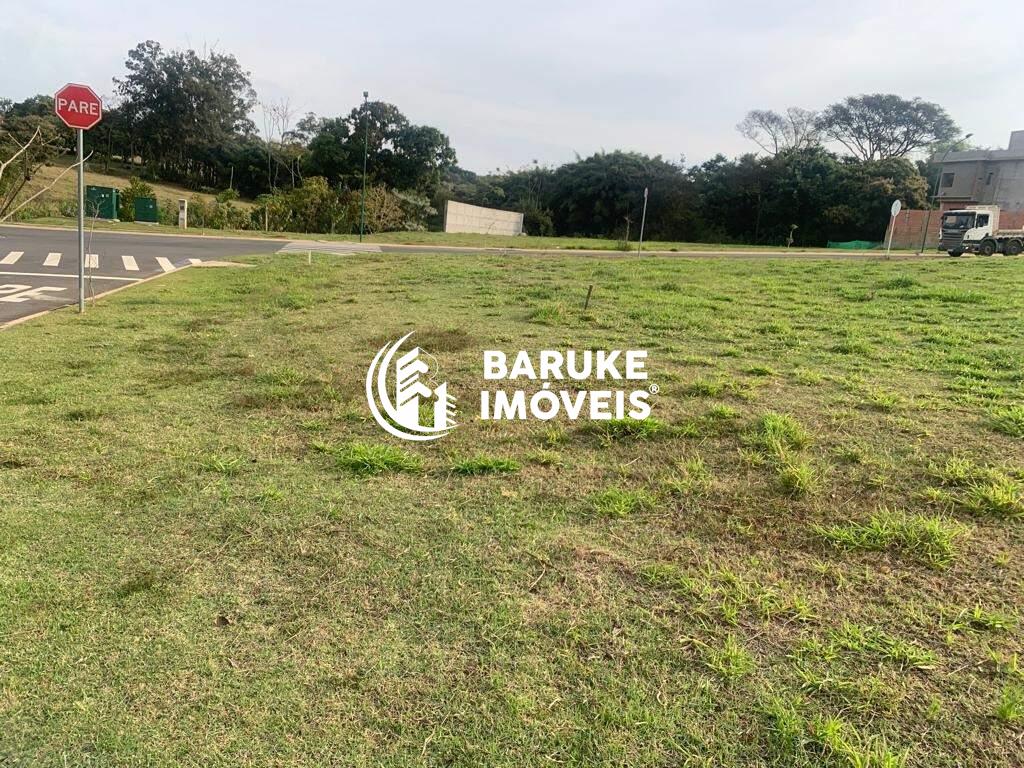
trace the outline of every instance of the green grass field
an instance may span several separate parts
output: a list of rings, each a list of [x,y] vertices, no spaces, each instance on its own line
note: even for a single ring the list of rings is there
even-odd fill
[[[436,232],[388,232],[371,235],[366,239],[370,242],[398,244],[464,247],[569,250],[629,251],[636,252],[638,244],[635,240],[631,241],[628,248],[624,249],[622,243],[613,239],[592,237],[518,236]],[[771,252],[788,250],[796,252],[822,250],[818,248],[798,248],[787,249],[781,246],[765,246],[738,244],[701,243],[666,241],[645,241],[642,249],[646,251],[712,251],[734,250]]]
[[[913,262],[773,261],[368,255],[348,258],[252,258],[257,269],[188,269],[103,300],[82,318],[64,310],[0,334],[0,762],[13,765],[180,766],[354,765],[899,766],[1019,765],[1024,727],[1021,602],[1024,579],[1024,259]],[[532,349],[647,348],[652,382],[660,385],[651,420],[641,424],[479,422],[474,416],[483,349]],[[415,328],[419,343],[436,355],[459,402],[461,427],[439,442],[420,446],[390,439],[371,420],[362,391],[366,369],[381,344]]]

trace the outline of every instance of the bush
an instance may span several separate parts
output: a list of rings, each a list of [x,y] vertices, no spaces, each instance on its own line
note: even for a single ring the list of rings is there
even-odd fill
[[[197,195],[193,195],[188,201],[188,223],[189,227],[198,227],[205,228],[209,226],[208,222],[210,218],[209,211],[205,200]]]
[[[222,202],[216,200],[205,205],[205,213],[206,217],[205,226],[209,228],[220,229],[231,229],[238,230],[251,228],[251,218],[247,212],[229,202]]]
[[[273,193],[261,195],[257,198],[257,206],[252,209],[250,213],[251,224],[253,229],[272,231],[287,231],[291,216],[291,208],[286,195],[282,192],[278,191]]]
[[[423,231],[427,229],[427,223],[437,212],[427,197],[413,192],[405,192],[397,191],[392,193],[396,198],[402,210],[404,217],[402,228],[407,231]]]
[[[305,179],[303,185],[288,191],[285,196],[291,211],[292,230],[302,232],[333,232],[336,221],[341,215],[342,206],[337,192],[331,188],[325,178],[316,176]]]
[[[523,224],[524,232],[529,235],[540,236],[550,236],[554,235],[554,226],[551,211],[535,206],[527,206],[524,211],[524,219]]]
[[[44,201],[33,201],[33,202],[23,206],[16,211],[11,218],[15,221],[26,221],[37,218],[41,218],[56,215],[53,205]],[[72,217],[76,215],[77,207],[77,203],[75,203],[71,215]]]
[[[158,220],[160,224],[171,226],[177,226],[178,222],[178,201],[166,198],[158,202]]]
[[[367,188],[365,208],[365,228],[367,233],[373,233],[402,230],[405,219],[405,212],[397,196],[382,186]]]
[[[331,188],[324,177],[308,177],[301,186],[287,191],[280,190],[257,197],[257,203],[243,223],[241,214],[233,227],[312,233],[351,233],[358,230],[360,220],[361,190],[338,190]],[[382,186],[367,188],[365,204],[365,231],[369,233],[403,230],[424,230],[429,218],[437,214],[428,198],[413,192],[400,192],[389,190]],[[234,216],[234,209],[229,202],[217,204],[223,207],[225,216]],[[217,220],[211,217],[209,226],[218,226]]]
[[[135,221],[135,212],[134,203],[137,198],[155,198],[155,192],[152,186],[135,176],[131,176],[126,186],[120,190],[120,198],[118,215],[121,221],[131,222]]]

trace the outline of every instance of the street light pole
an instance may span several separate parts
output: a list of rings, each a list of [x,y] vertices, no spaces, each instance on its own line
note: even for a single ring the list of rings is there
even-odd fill
[[[368,109],[368,91],[363,91],[364,103],[363,108],[364,130],[364,158],[362,174],[362,186],[359,241],[362,242],[364,233],[365,223],[365,206],[368,147],[369,125],[367,107]]]
[[[942,176],[942,169],[946,160],[953,149],[953,144],[945,152],[939,165],[939,173],[937,176],[931,202],[927,210],[926,221],[918,254],[919,255],[923,254],[926,246],[926,241],[930,226],[930,221],[932,208],[938,196],[939,186]],[[957,144],[966,141],[972,137],[974,133],[967,133]]]

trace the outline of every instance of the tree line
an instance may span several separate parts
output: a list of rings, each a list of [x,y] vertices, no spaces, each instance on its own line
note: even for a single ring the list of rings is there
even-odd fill
[[[167,181],[219,195],[208,216],[226,226],[322,232],[352,232],[358,228],[365,158],[368,230],[438,227],[446,199],[522,211],[528,234],[631,238],[638,234],[644,188],[650,192],[645,235],[649,239],[746,243],[824,245],[828,240],[881,239],[892,199],[900,198],[908,208],[928,205],[928,164],[909,157],[955,140],[958,127],[939,105],[889,94],[857,95],[819,111],[791,107],[783,113],[752,109],[736,128],[760,150],[729,159],[721,154],[699,165],[633,152],[600,152],[554,168],[540,165],[479,175],[460,167],[448,137],[436,127],[413,124],[394,104],[365,100],[337,117],[297,114],[287,101],[260,102],[248,74],[234,56],[219,51],[167,50],[150,40],[129,51],[124,74],[114,79],[101,124],[85,136],[93,169],[126,171],[144,181]],[[0,217],[36,168],[73,149],[73,136],[53,115],[52,97],[40,95],[18,102],[0,99],[0,159],[11,154],[35,132],[41,137],[0,179]],[[247,214],[231,206],[238,196],[257,201]]]

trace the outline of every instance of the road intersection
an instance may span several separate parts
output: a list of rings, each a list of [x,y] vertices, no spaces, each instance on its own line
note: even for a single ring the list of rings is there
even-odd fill
[[[167,237],[155,235],[96,232],[86,237],[86,295],[92,296],[207,261],[248,254],[275,252],[287,244],[280,241],[233,238]],[[78,254],[76,232],[72,230],[43,229],[9,226],[0,228],[0,325],[77,301]]]

